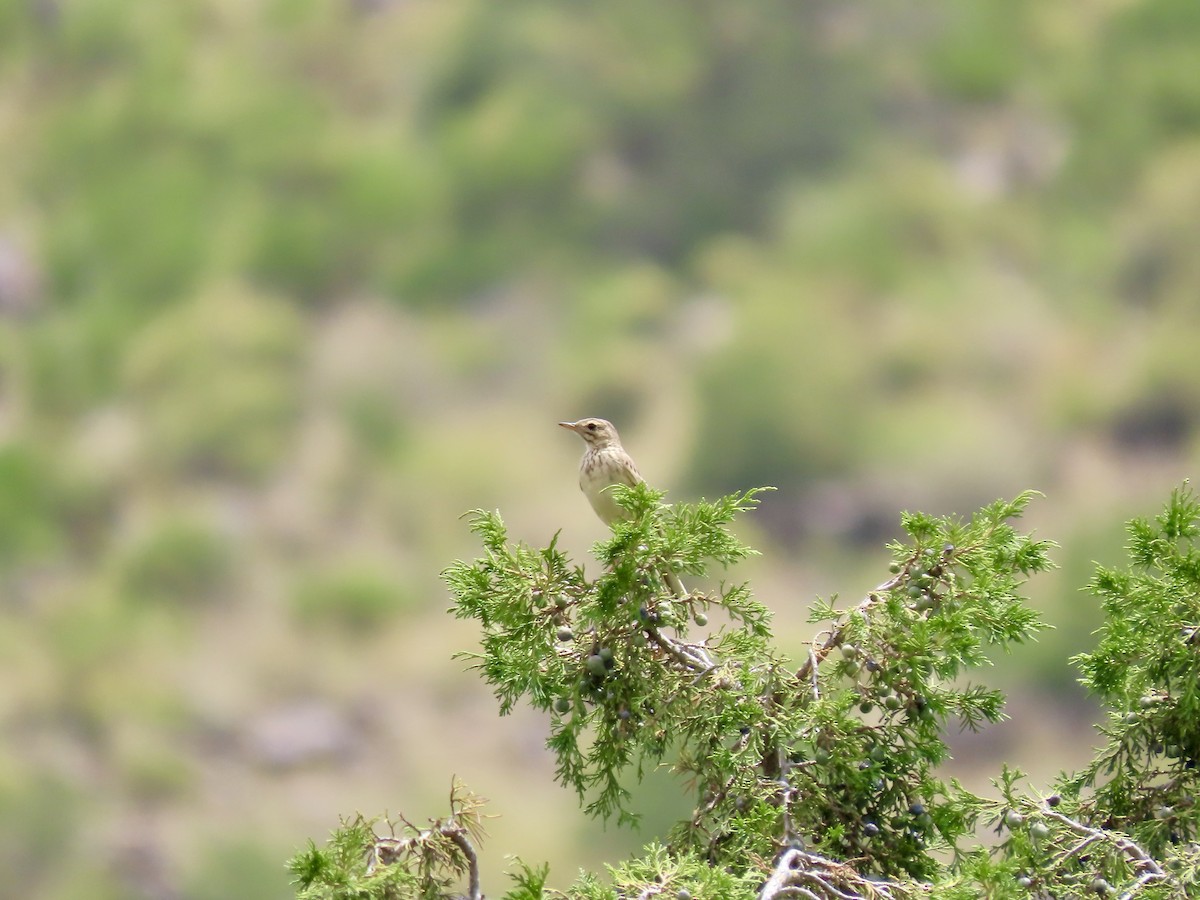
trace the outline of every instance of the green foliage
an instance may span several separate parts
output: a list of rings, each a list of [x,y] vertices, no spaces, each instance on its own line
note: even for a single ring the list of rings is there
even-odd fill
[[[744,586],[678,593],[663,572],[702,577],[712,563],[728,567],[752,553],[727,530],[736,515],[754,507],[756,491],[695,504],[661,505],[662,494],[642,485],[614,492],[631,516],[594,548],[604,570],[592,580],[552,543],[542,550],[510,543],[499,513],[475,511],[470,525],[483,541],[484,557],[445,570],[457,614],[483,626],[483,652],[470,655],[507,713],[520,699],[549,714],[558,780],[576,789],[586,812],[628,824],[630,791],[649,765],[666,762],[697,791],[694,813],[603,880],[585,872],[565,895],[580,900],[660,895],[689,898],[870,897],[919,898],[1141,896],[1152,898],[1199,897],[1200,845],[1196,844],[1197,656],[1193,647],[1200,632],[1200,504],[1185,486],[1155,521],[1134,520],[1129,526],[1131,571],[1098,570],[1091,588],[1104,600],[1106,618],[1097,649],[1076,659],[1086,685],[1114,709],[1103,731],[1111,742],[1084,771],[1061,776],[1055,793],[1037,797],[1022,790],[1023,773],[1003,767],[995,800],[978,796],[936,774],[948,754],[943,733],[952,720],[971,730],[1002,718],[1003,695],[962,677],[988,662],[987,649],[1023,644],[1045,626],[1020,596],[1027,577],[1050,569],[1050,545],[1013,527],[1034,494],[989,504],[967,520],[905,512],[901,520],[908,539],[891,544],[890,577],[846,611],[819,601],[812,620],[823,625],[796,670],[770,648],[769,615]],[[379,856],[370,824],[358,819],[338,831],[329,850],[308,849],[291,863],[302,886],[348,882],[339,873]],[[464,863],[450,852],[401,888],[406,896],[438,896]],[[519,864],[510,900],[547,897],[547,869]],[[983,827],[994,828],[1002,841],[991,851],[972,844]],[[697,639],[712,612],[724,622]],[[414,840],[437,841],[441,822]]]
[[[444,573],[455,597],[455,615],[478,619],[484,626],[484,646],[477,665],[495,689],[504,714],[522,697],[543,711],[557,710],[548,744],[556,755],[558,779],[588,799],[588,813],[631,821],[621,772],[659,763],[676,742],[713,749],[757,718],[740,696],[749,661],[765,656],[768,614],[741,586],[723,586],[716,595],[664,596],[662,571],[703,576],[710,560],[726,567],[751,553],[724,528],[737,513],[753,505],[755,492],[727,497],[717,503],[660,508],[661,494],[643,485],[613,492],[616,500],[636,515],[595,549],[608,570],[592,583],[552,544],[542,552],[510,544],[498,513],[475,512],[471,526],[483,539],[487,557],[472,564],[458,562]],[[723,610],[737,627],[722,630],[704,646],[685,639],[713,607]],[[697,676],[721,686],[701,706],[686,688]],[[729,661],[718,667],[709,652],[730,653]]]
[[[191,883],[184,895],[188,900],[225,900],[234,896],[253,897],[257,900],[279,900],[292,895],[286,874],[280,870],[277,859],[271,855],[270,850],[257,842],[252,834],[226,837],[207,849],[199,859],[191,878]]]
[[[985,647],[1021,642],[1042,626],[1020,599],[1019,588],[1025,576],[1048,568],[1047,544],[1019,534],[1008,521],[1022,512],[1031,495],[988,507],[966,523],[908,514],[903,522],[913,542],[894,546],[896,574],[847,614],[819,611],[827,636],[795,672],[767,646],[769,618],[743,585],[673,598],[658,576],[664,570],[703,576],[707,559],[728,566],[749,553],[723,530],[735,514],[752,504],[753,492],[706,503],[661,507],[659,494],[643,486],[616,494],[634,517],[595,549],[606,570],[592,583],[552,545],[543,552],[509,544],[498,514],[479,512],[472,521],[488,555],[472,564],[458,562],[446,572],[459,615],[476,618],[486,627],[479,667],[496,689],[505,712],[522,696],[542,710],[556,709],[548,745],[558,757],[558,778],[576,789],[594,815],[627,817],[621,772],[675,755],[675,770],[687,774],[699,789],[696,814],[673,831],[671,847],[744,871],[747,859],[770,858],[793,836],[801,835],[835,857],[859,859],[862,872],[930,878],[940,869],[930,850],[951,847],[972,830],[982,802],[932,774],[947,755],[939,727],[949,717],[971,727],[1001,717],[1001,696],[978,685],[954,683],[962,670],[986,663]],[[731,623],[700,643],[687,641],[697,616],[718,609]]]
[[[143,413],[152,441],[167,467],[192,474],[253,478],[269,470],[286,448],[298,401],[294,383],[301,326],[293,311],[284,301],[237,286],[229,286],[200,294],[140,333],[131,351],[125,374],[128,391]]]
[[[1099,566],[1089,588],[1102,602],[1106,616],[1095,651],[1076,657],[1082,680],[1106,706],[1109,719],[1100,730],[1108,740],[1092,764],[1067,783],[1074,794],[1093,787],[1096,793],[1085,806],[1090,818],[1126,832],[1157,857],[1173,845],[1195,840],[1199,823],[1193,810],[1200,791],[1200,623],[1200,504],[1189,486],[1175,490],[1163,513],[1154,520],[1136,519],[1128,525],[1130,567],[1120,571]]]
[[[232,568],[233,550],[222,537],[200,523],[182,520],[164,522],[130,550],[121,567],[120,586],[123,593],[136,603],[188,606],[200,605],[220,599],[221,588],[227,586]]]
[[[503,900],[541,900],[544,893],[549,872],[549,864],[534,867],[517,860],[518,871],[510,874],[516,886],[504,895]]]
[[[795,483],[842,472],[848,459],[845,447],[854,445],[854,425],[845,415],[864,393],[860,369],[828,353],[830,347],[855,339],[825,306],[800,304],[784,309],[768,299],[779,285],[761,283],[779,276],[762,277],[760,260],[752,260],[722,278],[730,281],[719,288],[750,297],[750,306],[742,313],[746,326],[741,337],[706,362],[699,375],[707,420],[724,422],[719,434],[696,445],[692,477],[697,484],[728,490],[784,473]],[[815,364],[821,368],[823,387],[820,400],[813,391],[797,389]],[[824,221],[822,232],[833,226]]]
[[[0,448],[0,565],[6,566],[31,556],[41,555],[54,548],[59,534],[54,519],[55,505],[51,471],[45,462],[27,448],[15,444]]]
[[[1047,544],[1018,533],[1008,520],[1021,514],[1031,497],[1027,495],[990,505],[966,522],[907,513],[902,520],[911,542],[892,544],[894,575],[849,612],[834,616],[828,605],[813,612],[815,621],[833,620],[796,674],[795,690],[809,692],[785,734],[795,734],[792,744],[779,750],[788,754],[791,789],[809,802],[797,805],[795,827],[838,858],[864,858],[864,870],[930,880],[938,868],[928,848],[956,848],[960,839],[973,831],[980,800],[934,776],[934,768],[949,755],[940,733],[947,719],[957,719],[962,727],[974,728],[1002,717],[1002,694],[978,685],[954,681],[964,670],[988,664],[985,647],[1023,641],[1043,627],[1035,613],[1022,603],[1019,591],[1025,576],[1048,568]]]
[[[332,591],[288,595],[296,571],[328,573],[346,547],[405,545],[394,565],[401,585],[422,583],[410,567],[462,553],[450,513],[466,506],[548,501],[526,426],[555,402],[587,405],[631,423],[628,435],[671,435],[675,487],[706,495],[769,482],[790,490],[762,516],[764,546],[786,541],[821,582],[874,554],[896,504],[917,496],[940,510],[1036,477],[1056,500],[1054,529],[1079,560],[1110,559],[1099,531],[1094,552],[1079,547],[1076,507],[1121,509],[1144,469],[1191,463],[1198,429],[1195,354],[1200,192],[1195,55],[1200,29],[1195,0],[1096,3],[936,0],[924,4],[797,2],[382,0],[17,0],[0,4],[0,436],[0,557],[7,667],[0,771],[50,771],[95,801],[77,809],[96,854],[31,843],[32,868],[63,868],[62,882],[12,888],[38,900],[102,893],[139,801],[113,776],[137,733],[205,782],[226,783],[233,755],[211,751],[212,716],[260,709],[294,686],[291,660],[364,633],[392,613],[380,585],[353,585],[343,610]],[[1073,622],[1021,653],[1020,677],[1043,697],[1064,645],[1078,653],[1096,617],[1069,602],[1076,578],[1046,578],[1046,619]],[[157,532],[164,509],[175,520],[236,517],[238,546],[178,546],[178,569]],[[391,304],[397,324],[388,356],[339,330],[348,313]],[[167,856],[200,857],[187,796],[160,804]],[[388,649],[365,645],[332,704],[374,689]],[[437,672],[387,699],[389,713],[444,708]],[[522,431],[494,460],[458,426],[481,418]],[[160,632],[180,608],[230,595],[206,627]],[[222,825],[251,814],[274,775],[250,773]],[[147,689],[180,711],[166,724],[147,712]],[[330,385],[349,362],[356,366],[355,398]],[[1082,459],[1130,478],[1077,477]],[[388,777],[385,754],[367,754],[374,779]],[[959,710],[984,710],[986,685]],[[312,627],[274,628],[294,612]]]
[[[432,822],[428,828],[419,828],[401,818],[393,820],[381,818],[367,819],[360,815],[343,822],[323,849],[310,842],[308,849],[293,856],[288,867],[298,888],[297,900],[389,900],[402,897],[432,899],[442,897],[464,877],[468,879],[472,897],[478,897],[478,867],[472,842],[477,845],[482,834],[480,801],[455,784],[450,792],[450,816]],[[532,891],[541,878],[536,870],[523,867],[517,878],[519,890]],[[386,827],[387,835],[376,833]]]
[[[639,856],[618,866],[610,867],[611,887],[594,894],[586,888],[598,886],[586,877],[580,880],[578,887],[585,888],[578,894],[582,899],[594,896],[607,898],[635,895],[651,885],[657,886],[666,896],[685,897],[689,895],[698,899],[749,896],[756,886],[757,875],[751,871],[738,874],[712,865],[701,856],[688,853],[678,853],[657,842],[650,842]]]
[[[1128,525],[1130,566],[1124,570],[1098,566],[1088,589],[1101,600],[1105,615],[1095,650],[1075,657],[1083,682],[1106,707],[1106,721],[1098,727],[1106,741],[1089,764],[1077,773],[1063,773],[1054,795],[1039,802],[1019,796],[1015,787],[1019,773],[1005,771],[1001,781],[1002,802],[993,809],[993,821],[1010,835],[1001,847],[1035,887],[1068,885],[1072,896],[1126,892],[1140,885],[1150,897],[1200,897],[1197,795],[1200,791],[1197,763],[1200,759],[1200,658],[1196,651],[1200,622],[1200,505],[1188,485],[1174,491],[1163,512],[1153,520],[1135,519]]]
[[[63,842],[76,840],[78,828],[78,810],[88,800],[61,779],[44,776],[24,778],[18,773],[8,771],[0,782],[0,864],[9,877],[17,879],[29,889],[51,879],[55,868],[44,865],[43,861],[51,857],[55,849],[63,847]]]
[[[943,12],[946,20],[928,54],[929,75],[934,86],[964,100],[976,102],[997,101],[1016,80],[1025,62],[1021,57],[1024,47],[1014,32],[1022,19],[1014,9],[1020,5],[1009,0],[964,0]]]
[[[1086,773],[1060,778],[1060,791],[1038,799],[1018,793],[1019,772],[1005,768],[999,781],[1001,800],[990,805],[990,822],[998,833],[1007,836],[998,849],[1001,859],[1016,874],[1019,885],[1029,891],[1053,891],[1056,896],[1074,897],[1105,896],[1143,896],[1157,898],[1200,897],[1200,884],[1194,876],[1200,863],[1200,846],[1175,839],[1168,844],[1158,841],[1153,851],[1143,837],[1153,842],[1153,830],[1145,822],[1129,831],[1130,820],[1119,822],[1108,805],[1112,798],[1099,791],[1087,798],[1080,792],[1089,779]],[[1196,816],[1190,804],[1184,805],[1188,811],[1177,816],[1161,807],[1151,820],[1169,818],[1175,823]]]
[[[363,566],[348,566],[317,573],[302,581],[294,592],[293,607],[298,619],[305,624],[320,627],[336,627],[351,635],[366,635],[392,618],[398,610],[403,610],[410,605],[408,594],[403,585],[384,573]]]
[[[1200,120],[1200,90],[1193,81],[1177,79],[1178,68],[1200,34],[1200,12],[1186,0],[1164,0],[1150,4],[1135,4],[1117,11],[1106,23],[1094,52],[1087,57],[1088,66],[1074,82],[1070,105],[1080,126],[1087,129],[1091,139],[1077,143],[1070,182],[1078,191],[1090,190],[1094,201],[1130,189],[1130,174],[1174,138],[1193,135]]]

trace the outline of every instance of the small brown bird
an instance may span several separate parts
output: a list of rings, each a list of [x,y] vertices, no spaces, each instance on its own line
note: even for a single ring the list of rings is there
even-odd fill
[[[575,431],[584,441],[587,446],[580,464],[579,485],[598,517],[608,526],[619,520],[629,518],[629,514],[615,502],[609,489],[613,484],[623,484],[631,487],[644,481],[633,460],[622,446],[616,429],[609,421],[597,418],[585,418],[575,422],[560,422],[559,426]]]
[[[617,430],[608,420],[597,418],[585,418],[574,422],[559,422],[560,426],[576,432],[587,445],[580,464],[579,485],[598,517],[607,525],[630,518],[630,514],[616,503],[609,488],[616,484],[631,486],[645,482],[635,463],[622,446]],[[686,590],[677,576],[669,571],[662,574],[671,590],[679,596],[686,594]]]

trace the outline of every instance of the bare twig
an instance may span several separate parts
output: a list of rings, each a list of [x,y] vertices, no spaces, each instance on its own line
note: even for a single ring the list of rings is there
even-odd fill
[[[395,821],[387,820],[392,836],[377,836],[368,853],[367,874],[373,873],[378,867],[396,864],[407,858],[415,860],[420,868],[427,872],[438,868],[460,873],[465,872],[469,878],[467,900],[482,900],[478,856],[472,840],[479,840],[483,835],[479,799],[465,792],[458,780],[453,780],[451,787],[450,797],[451,815],[445,819],[432,820],[429,828],[419,829],[401,815]],[[395,826],[398,821],[412,834],[399,838],[395,836]]]
[[[703,818],[715,810],[716,806],[727,796],[734,783],[735,779],[731,776],[720,789],[712,792],[706,802],[695,810],[690,824],[694,828],[698,828]]]
[[[820,697],[818,675],[817,671],[818,663],[815,653],[811,645],[808,652],[808,667],[811,680],[811,688],[814,701],[819,701]]]
[[[781,889],[776,898],[785,898],[793,896],[797,896],[805,898],[808,900],[821,900],[821,898],[810,890],[800,886],[788,886]]]
[[[714,663],[706,652],[702,654],[693,646],[683,644],[666,637],[655,625],[647,623],[642,626],[658,647],[686,668],[703,673],[714,668]]]
[[[1042,813],[1045,817],[1059,822],[1077,834],[1110,843],[1122,852],[1139,871],[1152,871],[1165,876],[1158,864],[1148,853],[1132,840],[1119,833],[1100,830],[1083,824],[1063,814],[1051,810],[1047,810]]]
[[[456,845],[468,862],[468,900],[482,900],[477,854],[463,830],[446,831],[447,837]]]
[[[837,647],[843,642],[845,632],[850,620],[856,612],[865,615],[870,608],[881,603],[885,594],[900,584],[908,574],[901,572],[879,585],[852,609],[845,614],[841,625],[828,632],[822,632],[828,635],[823,642],[819,642],[820,632],[810,646],[809,656],[796,673],[796,678],[801,681],[812,678],[815,686],[816,670],[820,663]]]
[[[1058,822],[1082,838],[1072,849],[1057,858],[1059,864],[1092,844],[1101,842],[1110,844],[1125,856],[1138,876],[1134,884],[1121,896],[1121,900],[1127,900],[1143,887],[1150,883],[1159,881],[1174,882],[1175,880],[1162,869],[1156,860],[1135,842],[1122,834],[1090,827],[1061,813],[1050,810],[1045,810],[1041,813],[1047,818]]]
[[[927,887],[919,884],[907,885],[864,877],[849,865],[794,847],[781,852],[770,876],[759,891],[758,900],[780,900],[784,898],[800,896],[814,900],[896,900],[928,893]]]
[[[1139,876],[1131,887],[1118,898],[1118,900],[1131,900],[1139,890],[1152,882],[1160,880],[1164,877],[1160,874],[1146,871]]]
[[[1099,841],[1102,839],[1102,835],[1096,834],[1091,834],[1086,836],[1070,849],[1059,854],[1055,860],[1055,866],[1060,865],[1068,859],[1079,854],[1090,845]]]

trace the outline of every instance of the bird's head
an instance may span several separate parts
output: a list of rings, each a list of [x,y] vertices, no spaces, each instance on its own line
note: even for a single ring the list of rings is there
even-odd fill
[[[619,436],[614,426],[608,420],[597,418],[586,418],[573,422],[559,422],[560,426],[576,432],[590,448],[602,448],[614,446],[620,446]]]

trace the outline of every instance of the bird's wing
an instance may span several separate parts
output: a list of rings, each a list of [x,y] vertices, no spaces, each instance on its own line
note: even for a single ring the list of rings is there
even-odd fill
[[[631,459],[630,459],[627,466],[621,467],[621,475],[622,479],[628,486],[632,487],[638,484],[644,483],[645,480]]]

